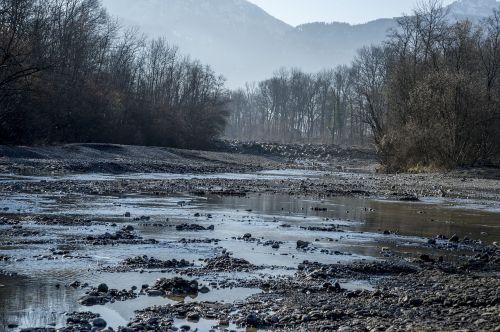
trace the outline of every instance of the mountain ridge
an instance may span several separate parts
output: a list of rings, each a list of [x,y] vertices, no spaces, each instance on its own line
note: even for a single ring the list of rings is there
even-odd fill
[[[272,16],[256,5],[245,0],[102,0],[111,15],[121,18],[124,25],[134,25],[151,37],[165,37],[170,43],[178,45],[181,51],[208,64],[228,79],[228,86],[232,88],[244,86],[245,82],[259,81],[266,78],[281,67],[299,67],[303,70],[313,72],[351,62],[357,49],[365,45],[378,43],[385,39],[389,30],[397,26],[394,18],[382,18],[362,24],[353,24],[338,22],[312,22],[294,27]],[[447,7],[457,19],[467,17],[467,11],[472,12],[470,16],[474,21],[483,17],[488,8],[500,4],[495,0],[459,0]]]

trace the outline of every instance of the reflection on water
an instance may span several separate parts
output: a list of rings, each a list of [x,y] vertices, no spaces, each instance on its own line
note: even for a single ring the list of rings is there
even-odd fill
[[[234,197],[211,197],[207,203],[212,206],[240,210],[251,209],[253,213],[270,215],[282,220],[284,224],[292,224],[301,218],[306,217],[309,224],[311,217],[327,218],[336,221],[353,221],[343,229],[360,232],[374,232],[379,233],[385,230],[408,236],[431,237],[442,234],[448,236],[455,234],[464,237],[489,242],[498,241],[500,237],[500,212],[485,210],[473,209],[468,206],[456,205],[449,201],[441,204],[422,202],[401,202],[382,200],[340,197],[331,198],[319,201],[297,198],[284,195],[255,195],[244,198]],[[287,221],[289,217],[293,217],[291,222]],[[324,208],[328,211],[318,211]]]
[[[47,284],[45,280],[36,281],[36,277],[26,279],[19,277],[14,277],[10,278],[0,277],[0,282],[5,287],[0,287],[0,327],[7,329],[8,324],[15,324],[21,327],[46,326],[61,326],[66,321],[63,313],[77,310],[79,306],[76,301],[76,291],[71,289],[66,289],[62,287],[56,288],[54,284]]]
[[[116,329],[119,326],[125,326],[134,315],[136,310],[143,309],[155,305],[173,304],[180,301],[191,302],[220,301],[226,303],[232,303],[243,300],[250,296],[261,292],[261,289],[242,288],[212,289],[209,293],[188,297],[156,297],[140,296],[135,299],[123,302],[109,303],[103,306],[84,307],[78,304],[78,299],[85,293],[85,289],[76,289],[66,286],[72,279],[64,283],[58,284],[57,278],[48,276],[44,278],[30,277],[8,277],[2,276],[0,280],[0,325],[0,331],[14,331],[18,329],[7,329],[8,324],[16,324],[18,328],[35,327],[63,327],[66,319],[65,314],[75,311],[91,311],[99,314],[107,321],[108,325]],[[159,273],[142,275],[135,273],[129,273],[118,276],[111,274],[103,274],[98,277],[97,282],[105,282],[119,289],[130,289],[133,284],[149,283],[160,277],[172,277],[173,275]]]

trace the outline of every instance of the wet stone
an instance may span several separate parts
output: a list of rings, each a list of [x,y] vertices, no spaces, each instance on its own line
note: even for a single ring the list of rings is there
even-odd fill
[[[211,226],[205,227],[200,225],[194,224],[180,224],[182,225],[178,225],[175,227],[177,231],[205,231],[209,230],[213,231],[215,229],[214,225],[209,225]]]
[[[162,260],[147,256],[146,254],[142,256],[137,256],[132,258],[128,258],[121,262],[120,265],[126,267],[134,269],[140,269],[138,268],[147,269],[160,269],[183,268],[191,266],[193,264],[183,259],[179,260],[174,259],[170,260]]]
[[[221,271],[219,272],[228,271],[242,271],[249,270],[257,268],[246,260],[231,257],[228,255],[224,255],[222,256],[213,258],[205,261],[206,263],[204,269],[212,271]]]
[[[335,226],[324,226],[326,227],[318,226],[310,226],[306,227],[302,227],[300,228],[308,231],[319,232],[343,232],[340,230]]]
[[[174,295],[196,295],[200,291],[198,281],[194,280],[188,280],[178,277],[170,279],[164,278],[158,279],[155,284],[147,291],[149,295],[152,291],[159,291]]]
[[[104,283],[103,283],[98,286],[97,291],[101,293],[107,293],[109,289],[107,285]]]
[[[298,240],[296,244],[297,249],[306,249],[308,246],[309,248],[310,242],[299,240]]]
[[[111,302],[120,301],[124,301],[136,298],[138,295],[134,291],[130,290],[129,291],[125,290],[109,289],[106,284],[102,284],[95,288],[94,288],[87,292],[87,294],[83,296],[78,300],[81,305],[87,306],[102,305]]]
[[[100,318],[97,318],[92,321],[92,325],[98,327],[98,328],[102,328],[106,327],[107,323],[104,319]]]

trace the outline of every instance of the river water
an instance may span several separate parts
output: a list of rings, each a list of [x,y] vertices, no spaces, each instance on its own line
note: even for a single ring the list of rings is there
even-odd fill
[[[156,278],[171,276],[160,271],[141,273],[111,273],[99,271],[102,267],[115,265],[125,258],[141,255],[147,255],[162,259],[186,259],[201,267],[202,260],[219,255],[225,250],[256,265],[266,265],[265,269],[252,273],[236,273],[228,275],[210,275],[200,278],[200,282],[209,283],[219,279],[268,278],[278,275],[293,274],[298,264],[305,260],[327,263],[339,263],[357,260],[374,260],[387,258],[391,252],[406,254],[432,251],[424,245],[428,238],[441,234],[449,237],[454,234],[491,243],[500,239],[500,204],[470,201],[432,198],[419,202],[398,202],[381,199],[347,198],[343,197],[322,200],[284,195],[255,194],[244,197],[223,197],[219,196],[197,197],[181,193],[167,197],[143,195],[101,196],[78,194],[47,193],[43,194],[0,194],[0,210],[5,209],[9,214],[78,216],[99,222],[89,226],[70,226],[23,224],[23,230],[39,232],[23,237],[32,244],[24,245],[3,235],[0,254],[12,257],[9,262],[0,262],[0,271],[14,272],[18,275],[0,277],[0,328],[6,331],[16,331],[23,327],[46,326],[63,326],[66,312],[88,310],[100,313],[111,326],[125,325],[134,314],[134,310],[162,304],[174,303],[180,299],[141,297],[134,300],[90,308],[79,306],[78,301],[85,291],[65,286],[76,280],[94,285],[104,282],[113,288],[124,289],[153,283]],[[76,246],[68,248],[76,258],[49,260],[38,257],[50,253],[50,249],[64,249],[64,239],[117,231],[110,222],[132,224],[141,236],[158,240],[158,244],[93,247]],[[237,288],[233,289],[217,289],[193,299],[188,298],[183,301],[242,301],[250,295],[262,292],[258,289]],[[318,172],[285,171],[254,174],[224,174],[219,177],[250,179],[254,177],[274,179],[284,177],[306,178],[329,175]],[[205,226],[214,225],[215,231],[190,232],[176,231],[174,227],[158,227],[158,225],[173,226],[184,223],[193,223]],[[251,233],[254,238],[284,242],[279,249],[238,240],[244,233]],[[124,176],[119,178],[154,179],[190,178],[195,175],[137,174]],[[67,177],[39,178],[2,175],[0,181],[67,181]],[[114,181],[112,175],[86,175],[79,177],[73,175],[71,181]],[[371,288],[370,282],[353,280],[340,280],[345,288]],[[185,244],[178,241],[182,239],[217,238],[218,244]],[[296,240],[310,241],[316,250],[305,252],[296,250]],[[217,322],[202,321],[190,326],[205,332]],[[330,232],[306,229],[333,226],[338,230]],[[446,252],[429,252],[435,255],[451,255]],[[9,230],[11,226],[0,226],[0,232]],[[16,324],[16,328],[8,329],[7,324]],[[33,240],[48,240],[34,245]],[[123,218],[126,212],[131,213],[131,218]],[[383,235],[387,229],[392,235]],[[142,216],[143,220],[132,220]],[[187,322],[179,321],[179,326]]]

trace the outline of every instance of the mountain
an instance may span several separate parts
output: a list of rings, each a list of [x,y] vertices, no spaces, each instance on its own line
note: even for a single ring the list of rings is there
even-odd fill
[[[473,21],[477,21],[492,14],[492,10],[496,8],[500,10],[500,2],[497,0],[459,0],[447,6],[450,12],[450,16],[457,19],[469,19]]]
[[[381,19],[358,25],[352,25],[345,23],[311,23],[293,27],[273,17],[257,6],[245,0],[103,0],[104,4],[112,15],[118,17],[124,26],[136,26],[150,37],[165,37],[170,43],[178,45],[182,53],[187,54],[211,66],[228,79],[228,87],[241,87],[247,82],[263,80],[281,67],[297,67],[310,72],[314,72],[341,64],[349,64],[357,50],[363,46],[380,42],[385,39],[389,30],[397,25],[394,19]],[[470,17],[475,20],[491,14],[492,8],[500,6],[496,0],[460,0],[449,6],[451,16],[458,18]]]

